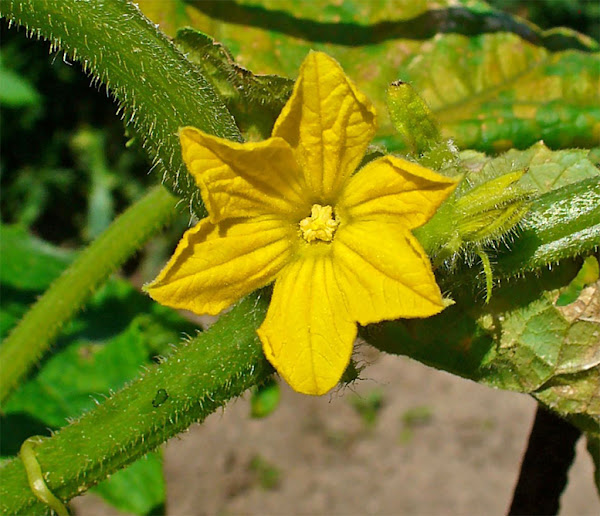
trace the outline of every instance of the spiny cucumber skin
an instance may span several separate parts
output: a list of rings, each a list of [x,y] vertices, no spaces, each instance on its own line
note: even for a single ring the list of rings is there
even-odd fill
[[[232,116],[197,67],[188,62],[162,32],[145,18],[134,4],[123,0],[1,0],[0,15],[7,18],[10,24],[22,25],[30,36],[49,39],[52,51],[61,50],[71,59],[79,61],[85,71],[93,77],[93,82],[104,84],[119,102],[121,115],[140,137],[165,183],[179,195],[189,200],[193,211],[202,216],[204,212],[197,187],[183,164],[177,133],[179,127],[191,125],[218,136],[241,142],[241,136]]]
[[[50,490],[62,500],[67,500],[86,490],[119,469],[142,456],[195,422],[201,421],[232,398],[240,395],[251,386],[264,381],[273,371],[264,356],[255,331],[266,313],[267,300],[255,295],[242,301],[207,331],[183,345],[163,363],[153,367],[143,376],[39,445],[35,450]],[[45,510],[30,491],[21,461],[14,459],[0,467],[0,513],[5,514],[20,514]],[[159,407],[154,407],[153,402],[159,389],[165,390],[169,398]]]

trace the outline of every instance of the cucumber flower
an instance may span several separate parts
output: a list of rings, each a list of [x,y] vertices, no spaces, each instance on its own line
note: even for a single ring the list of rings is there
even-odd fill
[[[399,318],[424,318],[440,312],[445,306],[427,256],[411,230],[425,223],[456,186],[454,181],[418,165],[389,155],[369,162],[354,175],[376,130],[375,108],[345,75],[337,62],[323,53],[311,52],[302,64],[292,95],[275,123],[270,139],[256,143],[237,143],[212,136],[192,127],[181,128],[180,136],[184,162],[197,183],[209,215],[185,233],[172,258],[146,291],[161,304],[202,314],[217,314],[247,294],[274,281],[273,293],[266,318],[257,331],[266,356],[281,376],[298,392],[321,396],[338,383],[351,357],[358,325]]]

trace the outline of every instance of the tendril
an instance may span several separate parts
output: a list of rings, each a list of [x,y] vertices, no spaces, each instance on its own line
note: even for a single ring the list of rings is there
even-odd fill
[[[481,260],[483,266],[483,270],[485,275],[486,285],[486,297],[485,304],[489,303],[492,294],[493,284],[493,276],[492,269],[489,257],[487,253],[483,250],[482,246],[477,246],[477,254]]]
[[[19,453],[24,466],[30,488],[35,496],[43,503],[49,507],[60,516],[69,516],[67,508],[49,489],[45,482],[41,468],[34,451],[35,447],[44,441],[41,436],[32,436],[24,441],[20,449]]]

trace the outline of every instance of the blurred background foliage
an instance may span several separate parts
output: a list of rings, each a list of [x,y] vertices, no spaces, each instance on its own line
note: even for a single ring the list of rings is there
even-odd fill
[[[3,224],[19,224],[45,240],[72,248],[76,248],[92,240],[107,227],[114,217],[142,195],[150,185],[155,185],[158,179],[149,173],[150,165],[147,156],[135,139],[129,140],[124,124],[116,113],[117,108],[104,86],[93,84],[78,64],[63,61],[61,54],[48,54],[48,44],[27,38],[23,30],[9,29],[4,19],[0,24],[1,51],[0,56],[0,120],[2,125],[0,167],[2,194],[0,204]]]

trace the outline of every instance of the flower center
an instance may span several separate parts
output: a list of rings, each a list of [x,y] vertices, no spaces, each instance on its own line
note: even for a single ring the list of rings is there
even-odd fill
[[[339,223],[334,217],[332,206],[322,206],[318,204],[313,204],[311,211],[311,215],[300,221],[299,225],[302,236],[308,243],[318,240],[327,242],[331,242]]]

